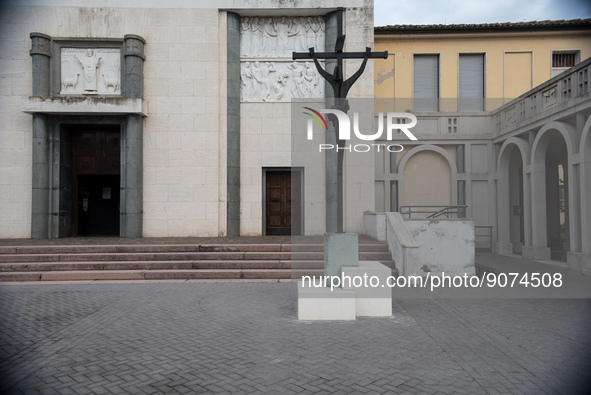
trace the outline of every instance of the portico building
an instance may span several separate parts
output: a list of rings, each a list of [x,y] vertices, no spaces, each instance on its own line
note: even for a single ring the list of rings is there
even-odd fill
[[[393,57],[375,62],[376,94],[383,108],[411,112],[417,116],[418,124],[413,130],[420,141],[405,144],[405,152],[376,156],[376,211],[422,211],[417,206],[457,207],[456,211],[468,218],[475,218],[476,232],[483,236],[491,229],[492,247],[485,237],[477,238],[477,246],[488,245],[498,252],[520,254],[527,258],[562,260],[575,270],[591,273],[591,239],[589,231],[589,211],[588,130],[591,119],[588,77],[591,63],[591,20],[581,20],[469,25],[425,26],[389,26],[376,28],[376,49],[390,51]]]

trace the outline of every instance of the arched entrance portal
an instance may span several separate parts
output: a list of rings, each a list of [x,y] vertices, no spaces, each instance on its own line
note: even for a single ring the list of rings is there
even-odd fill
[[[560,122],[550,122],[539,131],[534,141],[532,153],[532,191],[531,195],[532,203],[532,246],[528,254],[523,253],[527,258],[542,259],[567,260],[567,252],[571,250],[570,241],[569,218],[570,209],[569,204],[569,157],[573,152],[570,126]]]

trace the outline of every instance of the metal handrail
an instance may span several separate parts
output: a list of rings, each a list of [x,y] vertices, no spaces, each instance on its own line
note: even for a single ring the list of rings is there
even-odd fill
[[[477,251],[488,252],[492,253],[493,251],[493,226],[474,226],[475,230],[478,229],[487,229],[489,234],[485,234],[479,235],[475,233],[475,238],[478,237],[487,237],[489,241],[488,242],[488,248],[476,248]]]
[[[412,214],[431,214],[425,218],[437,218],[444,215],[448,218],[455,214],[457,218],[465,218],[467,205],[450,205],[446,206],[434,205],[433,206],[429,205],[420,206],[414,205],[407,206],[400,206],[399,211],[401,215],[408,215],[408,218],[412,218]]]

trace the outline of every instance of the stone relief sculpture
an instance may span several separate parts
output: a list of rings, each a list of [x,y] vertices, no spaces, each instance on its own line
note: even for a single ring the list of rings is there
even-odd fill
[[[242,59],[240,75],[241,85],[241,101],[288,101],[292,98],[324,98],[324,83],[319,83],[320,79],[315,67],[308,62],[291,62],[291,55],[292,51],[307,51],[309,47],[314,47],[318,50],[324,51],[324,20],[323,16],[298,17],[282,17],[242,17],[241,22],[240,51]]]
[[[97,70],[99,66],[101,58],[100,57],[97,59],[92,49],[86,49],[86,57],[79,58],[77,54],[73,57],[83,66],[84,74],[84,93],[97,93]]]
[[[263,82],[262,81],[262,71],[260,67],[260,63],[256,61],[251,69],[253,80],[253,89],[251,93],[252,100],[256,101],[260,100],[261,96],[262,86]]]
[[[304,64],[305,69],[304,72],[304,78],[309,87],[309,90],[311,94],[310,96],[315,98],[323,96],[323,92],[320,88],[319,81],[320,83],[319,75],[315,67],[313,67],[309,61]]]
[[[276,48],[274,48],[273,42],[274,42],[278,34],[276,26],[272,18],[267,18],[266,21],[262,27],[262,45],[260,51],[262,54],[276,52]]]
[[[289,74],[284,71],[280,73],[274,81],[272,85],[271,91],[262,99],[265,101],[280,101],[283,97],[286,86],[289,80]]]
[[[293,78],[294,84],[292,87],[292,94],[294,98],[306,98],[310,97],[310,91],[308,86],[305,82],[305,77],[304,66],[296,62],[294,62],[288,66],[291,70]]]
[[[241,65],[241,101],[248,101],[252,100],[253,84],[253,79],[251,67],[251,62],[246,62]]]
[[[241,100],[245,102],[268,101],[288,101],[292,98],[320,98],[324,97],[324,86],[314,66],[309,62],[304,63],[300,62],[251,62],[247,61],[241,63],[240,77],[241,91]]]
[[[78,80],[80,75],[80,73],[76,73],[74,76],[65,78],[62,79],[62,91],[68,91],[70,87],[72,91],[75,91],[78,84]]]
[[[241,33],[240,38],[240,44],[241,52],[247,53],[251,53],[250,44],[251,40],[247,39],[247,36]],[[245,17],[241,18],[241,25],[240,30],[241,32],[250,31],[250,18],[248,17]]]
[[[254,17],[245,17],[241,19],[241,57],[291,57],[291,51],[305,51],[310,47],[315,47],[317,51],[324,51],[325,22],[323,16],[305,17],[282,17],[268,17],[264,18]]]
[[[86,95],[107,94],[121,94],[120,57],[120,48],[61,48],[61,94],[82,94]]]
[[[269,95],[271,86],[270,73],[276,72],[274,63],[266,62],[261,68],[261,98],[264,100]]]
[[[115,64],[110,67],[110,71],[114,72],[112,73],[114,74],[108,74],[102,73],[103,81],[106,92],[111,90],[108,88],[112,88],[113,93],[119,90],[120,79],[117,77],[112,77],[112,75],[117,76],[119,75],[119,68],[120,70],[119,64]]]

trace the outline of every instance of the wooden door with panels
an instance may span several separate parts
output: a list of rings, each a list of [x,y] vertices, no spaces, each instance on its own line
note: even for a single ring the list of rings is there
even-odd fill
[[[274,171],[266,170],[265,201],[265,234],[270,235],[301,235],[301,174],[299,171],[283,170]]]

